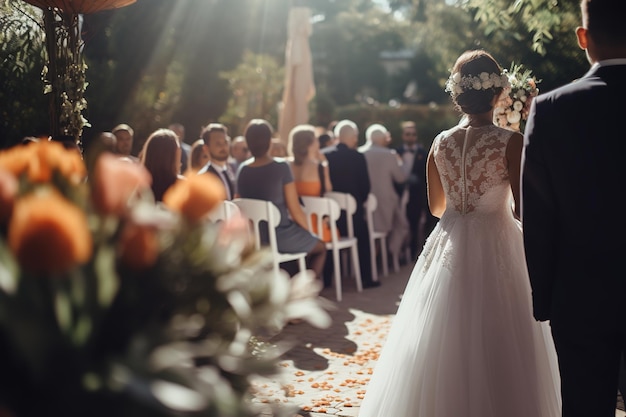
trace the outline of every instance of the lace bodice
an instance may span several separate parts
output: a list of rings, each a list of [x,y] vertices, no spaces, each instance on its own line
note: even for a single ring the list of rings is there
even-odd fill
[[[441,178],[446,198],[446,211],[453,210],[463,215],[469,213],[479,211],[489,212],[506,207],[510,207],[511,195],[506,154],[507,145],[512,132],[492,125],[481,127],[457,127],[441,133],[436,137],[433,143],[434,159]]]

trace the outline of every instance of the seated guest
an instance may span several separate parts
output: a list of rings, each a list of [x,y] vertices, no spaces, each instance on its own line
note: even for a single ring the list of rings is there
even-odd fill
[[[314,126],[308,125],[300,125],[293,128],[290,133],[289,143],[291,142],[293,158],[290,162],[291,169],[294,177],[294,182],[298,196],[323,196],[326,191],[332,191],[332,187],[326,159],[320,152],[319,144],[315,134]],[[330,228],[328,224],[324,222],[323,239],[326,242],[331,241]],[[312,220],[313,232],[317,234],[317,218],[314,214]]]
[[[181,161],[181,148],[176,134],[172,131],[168,129],[158,129],[150,135],[144,145],[142,152],[142,163],[146,168],[152,177],[152,182],[151,187],[156,202],[161,201],[166,190],[175,183],[179,176]]]
[[[220,179],[224,185],[226,193],[226,199],[231,201],[234,196],[236,187],[234,183],[235,175],[228,161],[230,154],[230,137],[228,136],[227,127],[220,123],[211,123],[201,132],[201,137],[204,142],[204,147],[209,156],[209,162],[197,172],[203,174],[214,175]]]
[[[286,158],[288,155],[287,148],[285,144],[278,138],[273,138],[271,142],[270,149],[269,154],[270,152],[270,156],[275,157]]]
[[[279,252],[286,253],[306,252],[308,268],[313,270],[317,277],[321,277],[326,256],[325,244],[314,236],[308,229],[306,218],[299,201],[291,170],[288,163],[281,159],[274,159],[269,153],[272,135],[272,127],[267,121],[260,119],[254,119],[249,122],[244,135],[253,158],[242,163],[237,176],[237,193],[239,197],[270,201],[279,209],[281,216],[280,224],[276,229],[277,244]]]
[[[365,217],[364,205],[371,191],[367,163],[364,155],[357,150],[358,138],[358,126],[351,120],[342,120],[336,124],[334,132],[337,139],[337,144],[322,150],[328,161],[330,177],[335,191],[351,194],[356,200],[357,208],[352,217],[354,234],[358,241],[358,247],[359,259],[363,288],[370,288],[379,286],[380,282],[372,281],[371,254],[369,243],[369,232]],[[347,235],[347,220],[344,212],[337,222],[341,235]],[[326,268],[331,269],[332,265]]]
[[[231,141],[230,152],[229,164],[230,164],[234,173],[237,172],[240,164],[251,157],[247,144],[243,136],[237,136]]]
[[[408,177],[402,166],[402,161],[395,150],[389,148],[390,134],[382,124],[372,124],[366,131],[366,143],[358,150],[364,154],[367,164],[372,194],[377,198],[378,205],[373,214],[373,230],[388,233],[387,237],[389,252],[396,256],[399,256],[410,226],[404,214],[400,199],[395,189],[395,184],[404,184]]]
[[[141,159],[136,157],[131,154],[133,148],[134,136],[134,130],[127,124],[123,123],[114,127],[111,131],[116,137],[116,145],[115,152],[122,156],[127,158],[135,162],[139,162]]]
[[[209,153],[204,145],[204,139],[198,139],[192,144],[190,156],[190,165],[187,173],[195,174],[206,165],[209,163],[210,159]]]
[[[115,154],[117,147],[117,137],[111,132],[104,132],[100,132],[96,138],[96,141],[100,143],[103,149]]]

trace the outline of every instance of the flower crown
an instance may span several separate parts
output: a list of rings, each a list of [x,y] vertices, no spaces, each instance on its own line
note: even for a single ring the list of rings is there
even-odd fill
[[[505,73],[493,73],[481,72],[478,76],[470,75],[461,76],[462,75],[458,72],[451,74],[446,84],[445,91],[450,93],[452,97],[469,90],[487,90],[493,88],[506,88],[510,86],[508,78]]]

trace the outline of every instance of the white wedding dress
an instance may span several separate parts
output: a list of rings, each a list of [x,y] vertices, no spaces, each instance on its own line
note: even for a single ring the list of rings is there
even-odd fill
[[[560,382],[554,348],[548,325],[536,322],[532,315],[530,285],[525,263],[521,226],[512,213],[512,201],[505,152],[511,132],[492,125],[483,127],[457,127],[439,134],[433,144],[434,157],[446,195],[447,209],[428,239],[413,271],[361,405],[359,417],[560,417]]]

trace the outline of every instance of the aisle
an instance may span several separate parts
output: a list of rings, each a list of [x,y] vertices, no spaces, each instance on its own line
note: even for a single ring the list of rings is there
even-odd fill
[[[260,378],[254,382],[255,403],[264,404],[280,404],[286,407],[292,407],[302,415],[315,416],[319,415],[356,416],[374,365],[386,337],[411,270],[408,266],[401,269],[398,273],[383,277],[381,287],[365,290],[358,294],[351,281],[344,283],[343,301],[335,304],[337,309],[332,311],[333,323],[330,329],[323,330],[314,328],[305,323],[287,326],[279,338],[273,339],[273,343],[292,343],[293,347],[283,357],[280,376],[269,379]],[[321,295],[334,302],[334,289],[325,289]]]

